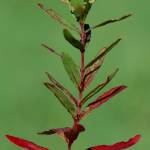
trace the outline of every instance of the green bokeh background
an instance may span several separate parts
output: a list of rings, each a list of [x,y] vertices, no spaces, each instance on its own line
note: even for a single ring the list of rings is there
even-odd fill
[[[0,136],[1,140],[0,145],[0,150],[18,150],[16,146],[9,143],[3,136],[7,133],[21,137],[49,147],[54,150],[66,150],[66,146],[64,142],[56,136],[38,136],[36,133],[43,130],[55,127],[63,127],[72,125],[72,120],[65,110],[52,94],[44,87],[42,83],[46,78],[44,74],[45,71],[51,72],[56,78],[77,95],[76,91],[68,78],[59,59],[40,46],[41,43],[45,43],[58,50],[67,52],[74,57],[74,59],[79,65],[79,52],[68,44],[63,38],[61,25],[59,25],[36,6],[36,2],[43,2],[46,6],[54,8],[62,14],[70,22],[75,21],[64,4],[60,3],[60,0],[44,0],[40,1],[26,0],[0,0],[0,90]],[[104,105],[99,109],[95,111],[81,122],[86,126],[86,132],[80,135],[79,139],[73,146],[72,150],[84,150],[92,145],[103,144],[110,144],[122,140],[126,140],[138,133],[142,134],[142,139],[136,146],[131,148],[131,150],[146,150],[149,148],[150,138],[150,103],[149,99],[150,95],[150,72],[149,68],[150,64],[150,47],[149,43],[150,35],[150,27],[149,13],[150,0],[141,1],[133,0],[119,0],[115,1],[111,0],[97,0],[88,17],[87,22],[91,24],[95,24],[116,16],[121,16],[131,12],[135,15],[128,20],[105,27],[94,31],[92,35],[92,41],[87,50],[86,56],[86,60],[92,59],[100,48],[109,44],[117,38],[122,37],[123,41],[108,55],[102,68],[95,80],[89,89],[93,87],[99,82],[104,80],[107,75],[112,72],[115,68],[119,67],[120,71],[112,82],[105,89],[121,84],[128,85],[128,89]]]

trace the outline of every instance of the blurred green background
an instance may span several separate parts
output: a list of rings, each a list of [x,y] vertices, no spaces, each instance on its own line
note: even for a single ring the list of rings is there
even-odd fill
[[[46,50],[39,45],[45,43],[61,52],[64,51],[73,56],[75,61],[79,64],[79,52],[65,41],[62,34],[62,27],[54,21],[35,5],[38,2],[42,2],[48,7],[53,8],[58,11],[70,22],[74,22],[74,19],[69,12],[67,7],[58,0],[43,0],[39,1],[33,0],[0,0],[0,77],[0,136],[1,140],[0,145],[0,150],[16,150],[18,148],[7,141],[4,137],[5,134],[10,134],[30,140],[42,145],[49,147],[54,150],[66,150],[65,142],[56,136],[39,136],[35,133],[54,127],[63,127],[72,125],[72,120],[66,111],[52,94],[43,86],[42,82],[46,80],[45,71],[51,72],[56,78],[77,95],[73,86],[64,70],[60,61]],[[150,103],[149,99],[150,95],[150,72],[149,68],[150,64],[150,47],[149,43],[150,35],[150,28],[149,11],[150,1],[146,0],[142,1],[132,0],[119,0],[115,1],[111,0],[97,0],[95,4],[92,8],[86,22],[91,24],[95,24],[106,20],[112,18],[124,15],[132,12],[134,16],[125,21],[110,25],[100,29],[94,30],[92,37],[92,41],[87,50],[86,56],[86,60],[90,60],[97,52],[102,47],[108,45],[118,37],[122,37],[123,41],[109,53],[101,70],[97,76],[94,82],[89,89],[93,87],[99,82],[104,80],[107,75],[112,72],[115,68],[119,67],[120,71],[112,82],[104,89],[106,90],[113,86],[124,84],[130,87],[125,91],[117,96],[87,117],[81,123],[86,126],[86,131],[82,134],[73,146],[72,150],[84,150],[92,145],[103,144],[111,144],[117,141],[126,140],[136,134],[142,134],[142,140],[135,146],[130,149],[143,150],[148,149],[150,141]]]

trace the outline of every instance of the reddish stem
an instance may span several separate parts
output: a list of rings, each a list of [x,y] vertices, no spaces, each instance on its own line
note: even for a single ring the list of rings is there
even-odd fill
[[[74,124],[78,124],[79,120],[80,122],[80,117],[79,117],[81,110],[81,106],[82,108],[81,102],[83,98],[84,87],[84,83],[83,80],[84,82],[85,68],[85,37],[86,35],[84,29],[84,22],[80,22],[80,29],[81,27],[80,35],[81,39],[80,40],[82,44],[83,48],[82,46],[81,55],[81,61],[80,76],[80,87],[79,94],[79,98],[77,106],[77,117],[74,123]]]
[[[71,150],[71,146],[72,145],[68,144],[68,150]]]

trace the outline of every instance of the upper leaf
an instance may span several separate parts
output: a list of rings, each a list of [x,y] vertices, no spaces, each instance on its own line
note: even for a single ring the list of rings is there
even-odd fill
[[[129,17],[133,15],[131,14],[127,14],[129,15],[126,15],[116,19],[111,19],[103,22],[92,27],[91,28],[91,29],[95,29],[106,25],[109,24],[121,21],[128,18]]]
[[[76,114],[76,111],[74,106],[70,101],[66,95],[53,84],[48,83],[47,81],[46,83],[44,83],[47,88],[56,96],[61,103],[67,110],[72,116],[74,118]]]
[[[76,26],[69,23],[54,10],[50,8],[50,9],[45,8],[43,4],[40,3],[38,4],[39,8],[40,8],[46,12],[49,16],[58,22],[65,28],[73,30],[77,32],[78,34],[80,32],[78,28]]]
[[[101,53],[91,61],[87,64],[85,68],[87,68],[91,66],[100,59],[104,59],[102,58],[115,46],[121,41],[121,38],[118,39],[114,42],[108,47],[104,49],[103,49],[102,53]]]
[[[89,150],[121,150],[126,149],[134,145],[140,140],[141,136],[140,135],[136,135],[136,136],[130,139],[126,142],[119,142],[109,146],[108,145],[104,145],[96,146],[86,149]]]
[[[85,71],[84,82],[84,86],[85,88],[88,87],[89,84],[91,83],[99,69],[100,69],[102,65],[104,60],[104,56],[102,57],[96,61],[91,65],[88,67],[86,67]],[[96,57],[102,53],[107,49],[105,48],[101,49],[100,51],[96,56]]]
[[[40,44],[45,48],[47,49],[52,53],[53,53],[57,56],[61,57],[61,54],[60,54],[55,50],[44,44]]]
[[[71,45],[80,50],[82,50],[82,46],[83,47],[80,41],[79,41],[72,36],[72,34],[68,31],[70,30],[64,29],[63,32],[65,38]]]
[[[62,57],[62,61],[65,69],[70,79],[77,88],[79,89],[80,81],[80,76],[79,71],[77,66],[73,60],[68,54],[64,53],[63,53]]]
[[[10,135],[6,135],[7,139],[16,145],[20,147],[25,149],[26,150],[50,150],[47,148],[45,148],[38,145],[32,142],[28,141],[27,140],[16,137]]]

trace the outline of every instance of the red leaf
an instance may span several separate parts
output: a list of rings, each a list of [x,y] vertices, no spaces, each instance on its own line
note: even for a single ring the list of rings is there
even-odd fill
[[[85,131],[85,129],[82,125],[78,124],[72,128],[68,127],[62,128],[50,129],[50,130],[39,133],[39,134],[43,134],[48,135],[57,134],[62,138],[69,144],[67,145],[72,145],[72,143],[76,140],[80,133],[81,132]]]
[[[90,110],[94,109],[98,107],[109,100],[111,98],[126,88],[127,88],[127,87],[123,85],[121,86],[115,87],[106,92],[102,95],[96,99],[97,100],[93,102],[88,105],[88,106],[90,109]]]
[[[130,147],[137,143],[140,139],[142,137],[140,135],[136,135],[136,136],[132,138],[126,142],[119,142],[109,146],[105,145],[102,145],[89,148],[86,150],[122,150]]]
[[[118,71],[120,69],[117,69],[107,77],[106,81],[105,81],[102,83],[101,83],[89,92],[83,99],[81,103],[84,104],[87,100],[91,98],[101,90],[110,82],[111,82],[111,81]]]
[[[97,108],[102,105],[102,104],[106,102],[111,98],[116,95],[123,90],[127,88],[127,86],[121,85],[122,86],[115,87],[106,92],[102,95],[98,97],[95,101],[89,104],[88,103],[87,109],[83,111],[80,115],[80,118],[82,118],[86,115],[88,114],[93,110]]]
[[[10,135],[6,135],[7,139],[18,146],[24,148],[26,150],[48,150],[48,148],[45,148],[33,143],[34,142],[27,141],[27,140],[16,137]]]

